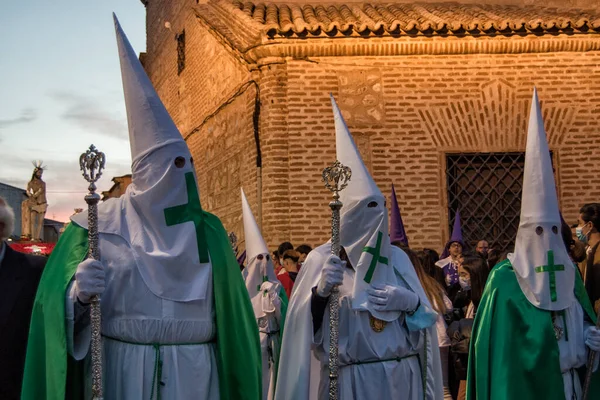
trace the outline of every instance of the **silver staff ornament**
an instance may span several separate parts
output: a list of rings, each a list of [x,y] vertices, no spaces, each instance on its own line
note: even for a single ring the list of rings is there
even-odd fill
[[[84,198],[88,206],[88,239],[89,247],[88,258],[96,260],[100,260],[99,238],[98,231],[98,215],[97,206],[100,200],[100,196],[96,192],[96,183],[101,176],[105,165],[105,154],[99,151],[92,144],[85,153],[81,154],[79,162],[83,177],[89,184],[88,188],[89,192]],[[91,340],[92,372],[92,396],[94,400],[103,400],[102,367],[101,317],[100,300],[98,296],[94,296],[91,300],[90,316],[92,333]]]
[[[329,203],[332,213],[332,229],[331,248],[332,254],[339,257],[341,248],[340,243],[340,210],[344,204],[339,200],[340,196],[339,193],[346,187],[351,178],[352,173],[350,168],[337,161],[323,170],[322,178],[325,185],[333,194],[333,200]],[[338,329],[339,325],[339,290],[336,285],[331,292],[329,301],[330,321],[329,319],[330,329],[329,368],[329,399],[334,400],[338,400],[338,347],[339,333]]]

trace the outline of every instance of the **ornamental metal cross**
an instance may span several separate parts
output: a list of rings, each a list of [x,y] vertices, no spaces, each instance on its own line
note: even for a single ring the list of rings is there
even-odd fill
[[[164,209],[165,218],[167,226],[172,226],[188,222],[193,222],[195,227],[199,255],[200,263],[206,263],[210,262],[204,227],[204,217],[194,175],[191,171],[185,174],[188,203]]]
[[[388,259],[384,257],[381,257],[381,249],[383,236],[383,232],[378,232],[377,240],[375,249],[367,246],[363,248],[363,252],[371,254],[373,256],[368,270],[364,278],[364,282],[370,283],[378,263],[389,265]]]
[[[549,272],[549,281],[551,297],[552,302],[557,302],[556,281],[556,271],[564,271],[565,268],[564,265],[554,265],[554,254],[551,249],[548,253],[548,265],[541,266],[535,267],[535,272],[538,273]]]

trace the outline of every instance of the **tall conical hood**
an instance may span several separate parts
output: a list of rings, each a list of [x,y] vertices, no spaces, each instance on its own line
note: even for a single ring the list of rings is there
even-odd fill
[[[392,183],[391,207],[390,211],[391,215],[390,228],[390,241],[393,243],[400,243],[408,247],[408,239],[405,230],[397,200],[394,186]]]
[[[242,212],[244,228],[245,243],[246,253],[246,257],[251,261],[259,254],[269,255],[269,251],[254,217],[244,192],[242,188],[241,190]]]
[[[569,257],[561,235],[561,221],[551,159],[537,93],[534,88],[530,114],[526,150],[520,222],[514,252],[509,258],[517,275],[520,286],[527,298],[534,306],[547,310],[562,310],[571,305],[574,300],[574,290],[575,268]]]
[[[458,242],[464,247],[462,232],[461,223],[460,211],[457,209],[454,222],[452,231],[451,236],[444,249],[439,259],[445,259],[450,255],[449,250],[450,245],[455,242]]]
[[[344,165],[350,168],[352,172],[351,182],[345,190],[341,192],[342,202],[346,199],[360,199],[371,196],[377,196],[383,199],[385,198],[372,178],[362,159],[359,151],[356,145],[334,98],[331,95],[331,100],[333,109],[336,135],[336,151],[337,159]]]
[[[243,189],[241,189],[242,211],[246,249],[245,253],[248,260],[247,266],[242,273],[248,293],[250,297],[253,308],[256,318],[261,318],[273,311],[273,304],[265,294],[261,290],[261,286],[266,282],[276,286],[275,293],[279,292],[280,283],[275,274],[273,263],[269,255],[269,251],[251,210]]]
[[[147,154],[170,143],[177,142],[185,143],[177,128],[155,90],[128,39],[122,29],[116,16],[113,14],[115,26],[127,114],[129,130],[130,146],[133,166]]]
[[[340,214],[340,242],[346,251],[349,259],[356,272],[354,281],[352,305],[354,310],[367,310],[377,318],[387,321],[395,320],[399,316],[399,312],[382,312],[372,309],[372,305],[368,301],[366,290],[373,284],[396,284],[394,269],[390,263],[391,257],[391,246],[388,233],[388,214],[385,204],[385,198],[370,175],[363,161],[333,96],[331,96],[334,117],[336,136],[336,151],[337,159],[344,165],[351,168],[352,176],[348,185],[340,194],[340,199],[343,204]]]

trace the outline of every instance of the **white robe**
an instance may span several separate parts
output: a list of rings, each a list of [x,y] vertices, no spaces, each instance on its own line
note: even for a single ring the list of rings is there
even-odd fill
[[[162,399],[215,399],[219,399],[219,382],[216,361],[214,339],[216,334],[211,283],[205,300],[198,300],[187,302],[175,302],[159,298],[148,289],[139,272],[130,249],[124,240],[116,235],[100,234],[100,251],[106,274],[106,289],[101,298],[102,320],[102,334],[122,341],[103,338],[104,386],[104,400],[146,400],[151,398],[153,380],[158,380]],[[89,325],[77,335],[73,335],[74,321],[75,285],[74,281],[67,292],[66,306],[68,347],[69,353],[79,360],[85,358],[89,367],[88,353],[91,333]],[[155,372],[157,365],[157,352],[153,346],[144,344],[163,344],[159,349],[162,371],[159,378]],[[91,398],[89,381],[86,387],[86,398]],[[157,395],[155,387],[153,398]]]
[[[408,321],[404,312],[398,319],[387,324],[381,333],[374,332],[370,326],[368,311],[353,311],[351,296],[353,288],[354,270],[350,268],[345,270],[343,284],[340,288],[339,335],[339,400],[357,399],[398,399],[403,400],[440,399],[442,395],[442,385],[441,370],[435,325],[436,314],[432,310],[406,254],[399,249],[393,247],[392,262],[397,271],[397,285],[411,288],[419,295],[421,302],[420,312],[432,312],[426,329],[418,329]],[[331,244],[324,244],[310,253],[299,275],[294,287],[286,320],[276,395],[277,400],[303,400],[326,399],[328,391],[329,312],[327,306],[321,327],[314,336],[311,310],[311,289],[319,281],[321,268],[331,251]],[[423,370],[427,374],[423,380]]]
[[[559,352],[560,366],[563,377],[564,391],[566,400],[570,400],[574,398],[578,399],[582,399],[582,382],[580,382],[576,369],[586,364],[588,357],[588,349],[585,343],[584,332],[591,324],[584,320],[584,310],[576,299],[565,311],[565,317],[564,322],[560,315],[556,317],[555,324],[563,329],[563,334],[561,338],[558,342]],[[598,358],[596,358],[596,369],[598,364]],[[566,340],[568,334],[568,341]]]

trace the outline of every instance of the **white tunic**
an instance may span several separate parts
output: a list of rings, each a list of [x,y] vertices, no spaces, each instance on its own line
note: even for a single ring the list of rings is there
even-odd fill
[[[405,313],[400,313],[400,317],[387,324],[382,332],[376,332],[370,327],[369,312],[353,309],[351,299],[354,282],[355,271],[351,267],[345,270],[340,300],[339,319],[339,359],[338,398],[344,400],[390,399],[431,400],[442,398],[442,378],[439,351],[435,326],[436,313],[432,310],[408,257],[404,252],[394,247],[389,268],[395,268],[396,285],[408,287],[420,297],[421,305],[413,316],[407,317]],[[312,251],[307,258],[294,287],[286,318],[275,400],[307,400],[326,399],[328,386],[329,314],[327,305],[320,329],[313,335],[313,320],[311,310],[312,288],[317,285],[323,265],[331,251],[331,244],[325,244]]]
[[[558,343],[559,348],[560,366],[563,377],[565,399],[569,400],[574,398],[578,399],[582,398],[582,388],[576,369],[586,364],[588,356],[588,349],[585,343],[585,329],[591,325],[584,320],[584,311],[579,302],[575,300],[570,307],[565,310],[565,314],[564,323],[562,316],[558,315],[555,320],[555,324],[563,329],[563,334]],[[568,341],[566,340],[568,335]]]
[[[382,332],[375,332],[370,325],[369,313],[365,311],[353,311],[351,305],[351,297],[355,272],[352,268],[346,268],[344,275],[344,283],[340,286],[339,335],[338,349],[339,353],[339,396],[340,400],[361,399],[372,399],[375,392],[380,399],[423,399],[423,381],[420,366],[424,343],[423,336],[419,331],[409,332],[404,323],[404,313],[396,320],[387,324]],[[314,351],[322,366],[319,390],[319,399],[328,399],[329,373],[327,368],[329,356],[329,311],[327,307],[321,328],[315,336]],[[398,285],[404,286],[399,280]]]
[[[216,362],[214,339],[216,334],[214,319],[212,285],[208,285],[209,289],[205,300],[182,302],[167,301],[156,296],[148,289],[139,273],[130,250],[125,241],[118,236],[100,233],[100,251],[106,274],[106,289],[101,299],[103,344],[104,348],[104,399],[109,400],[118,399],[137,400],[157,398],[157,387],[163,399],[219,399],[219,383]],[[74,316],[74,287],[77,283],[73,283],[67,293],[66,309],[69,353],[79,360],[87,356],[90,340],[89,326],[73,338]],[[92,398],[88,389],[85,398]]]

